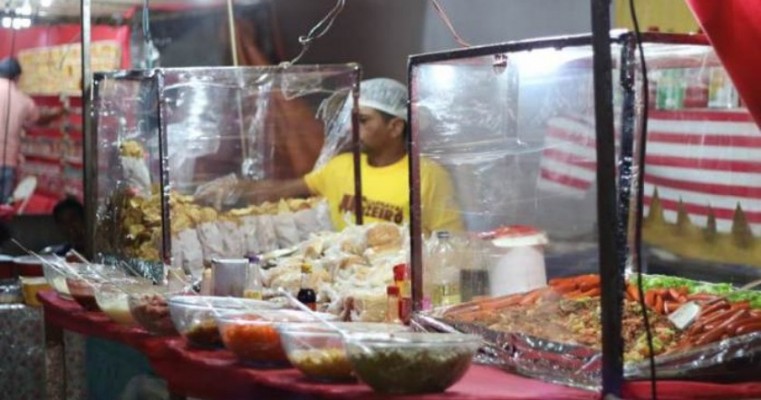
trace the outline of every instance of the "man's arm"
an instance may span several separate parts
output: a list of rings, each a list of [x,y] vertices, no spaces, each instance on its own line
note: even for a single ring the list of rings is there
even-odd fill
[[[52,122],[58,119],[65,114],[65,109],[59,107],[52,110],[45,112],[38,112],[38,118],[34,122],[38,125],[47,125]]]
[[[327,165],[300,178],[285,180],[274,180],[254,181],[240,180],[233,174],[215,180],[200,186],[196,191],[195,196],[197,200],[206,203],[213,204],[220,209],[227,196],[233,195],[251,204],[258,204],[265,201],[276,201],[284,198],[301,197],[312,195],[323,195],[327,177],[331,176],[331,171],[336,168],[336,164],[331,160]]]
[[[27,126],[36,125],[46,125],[61,117],[65,112],[64,107],[57,107],[51,110],[41,111],[31,98],[27,97],[27,101],[26,116],[23,123]]]
[[[251,181],[241,181],[239,185],[241,192],[241,197],[250,203],[257,204],[266,201],[276,201],[285,198],[302,197],[309,196],[311,193],[303,178],[295,178],[297,179],[283,180]]]

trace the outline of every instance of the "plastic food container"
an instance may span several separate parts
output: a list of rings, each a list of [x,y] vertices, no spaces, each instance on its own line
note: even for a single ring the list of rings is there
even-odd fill
[[[193,345],[201,347],[221,347],[223,344],[216,321],[214,317],[215,313],[224,312],[234,310],[242,311],[266,309],[273,310],[280,307],[270,302],[236,298],[207,296],[174,296],[169,301],[169,310],[175,329]]]
[[[481,238],[490,241],[488,268],[490,296],[498,296],[528,291],[542,287],[547,285],[546,271],[544,255],[544,246],[549,243],[545,233],[529,226],[507,226],[481,235]]]
[[[132,326],[137,324],[131,314],[128,301],[128,297],[130,293],[139,293],[151,290],[152,284],[147,280],[140,278],[124,278],[122,279],[112,280],[96,285],[94,293],[96,302],[101,310],[115,322],[121,325],[128,326]]]
[[[279,324],[288,324],[310,322],[316,322],[314,318],[306,312],[294,310],[261,310],[248,313],[241,313],[237,312],[231,313],[217,314],[216,318],[225,347],[234,353],[242,363],[257,367],[284,367],[289,365],[288,359],[281,343],[280,336],[276,329]],[[337,319],[331,314],[320,314],[325,318],[331,320]]]
[[[377,392],[391,394],[417,394],[442,392],[461,379],[470,366],[474,354],[480,346],[481,338],[475,335],[410,332],[402,332],[383,335],[375,334],[353,334],[346,342],[347,355],[358,378]]]
[[[94,285],[102,282],[99,277],[91,275],[81,275],[77,277],[70,275],[65,279],[69,291],[74,300],[83,307],[86,311],[101,311],[95,299],[95,290]]]
[[[132,293],[128,295],[128,303],[131,315],[138,324],[147,331],[155,335],[164,336],[177,335],[178,333],[171,319],[167,297],[176,293],[171,293],[168,287],[153,286],[145,292],[139,293]]]
[[[320,323],[306,323],[302,324],[282,324],[277,327],[284,348],[291,364],[309,378],[320,381],[333,382],[351,381],[356,378],[347,356],[342,336],[337,332]],[[345,331],[351,333],[375,333],[386,334],[394,332],[400,332],[408,330],[406,326],[398,324],[370,323],[347,323],[337,322],[333,324]]]
[[[50,289],[50,287],[46,280],[42,277],[26,277],[22,276],[20,279],[24,301],[25,304],[35,307],[39,307],[42,305],[36,295],[41,291]]]
[[[56,268],[48,264],[43,264],[43,273],[45,278],[48,283],[57,293],[61,297],[66,299],[73,300],[68,288],[66,281],[66,275],[60,268]]]

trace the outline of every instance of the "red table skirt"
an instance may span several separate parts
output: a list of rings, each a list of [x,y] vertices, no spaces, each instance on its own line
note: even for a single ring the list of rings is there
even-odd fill
[[[103,314],[84,311],[77,303],[59,298],[53,291],[39,293],[47,323],[88,336],[94,336],[127,344],[144,353],[157,373],[166,379],[172,393],[217,400],[252,398],[287,398],[291,396],[319,398],[373,400],[387,397],[375,394],[368,388],[360,384],[326,384],[309,381],[294,369],[254,369],[240,366],[232,353],[225,350],[217,351],[189,349],[185,340],[179,337],[164,338],[153,336],[139,328],[126,328],[113,323]],[[414,397],[421,399],[454,399],[471,400],[492,399],[497,400],[536,399],[547,400],[600,399],[599,394],[522,377],[489,367],[474,365],[462,380],[444,393]],[[672,381],[658,382],[658,398],[663,400],[678,399],[710,399],[761,398],[761,383],[734,384],[730,385]],[[624,397],[628,399],[649,399],[649,382],[629,382],[624,389]]]

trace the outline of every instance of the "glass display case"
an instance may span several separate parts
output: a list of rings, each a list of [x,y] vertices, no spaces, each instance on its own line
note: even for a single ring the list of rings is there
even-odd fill
[[[414,56],[410,60],[410,88],[412,209],[411,242],[415,320],[428,329],[476,332],[487,340],[479,361],[545,380],[588,388],[600,388],[603,335],[621,335],[623,342],[623,356],[626,379],[650,379],[650,355],[654,357],[657,378],[729,380],[748,379],[753,374],[736,372],[738,364],[757,374],[760,333],[761,295],[732,285],[739,281],[722,260],[734,259],[750,277],[758,273],[753,216],[760,203],[753,192],[761,179],[749,163],[760,135],[709,45],[702,36],[644,34],[643,49],[649,76],[648,111],[645,115],[641,67],[634,34],[619,31],[611,34],[616,185],[599,183],[594,86],[592,36],[581,36],[525,41]],[[605,298],[620,301],[620,332],[610,329],[602,315],[600,274],[623,275],[624,282]],[[443,213],[459,215],[462,229],[424,230],[425,221]],[[598,192],[617,198],[617,219],[598,220]],[[428,198],[427,187],[444,184],[454,187],[451,198]],[[602,224],[614,226],[616,249],[606,248],[599,234]],[[600,265],[600,253],[613,250],[618,256],[616,265]],[[639,227],[646,241],[641,254],[634,241]],[[715,317],[733,318],[734,326],[719,328]],[[642,213],[638,199],[640,182],[644,184]],[[432,181],[432,168],[447,172]],[[702,276],[690,267],[705,264]],[[640,134],[647,114],[647,137]],[[646,158],[638,156],[646,143]],[[687,322],[674,317],[687,313]],[[637,274],[639,261],[645,274]]]
[[[315,232],[332,229],[327,203],[317,198],[291,198],[273,202],[256,203],[241,181],[284,180],[300,177],[339,153],[358,149],[358,134],[355,113],[360,71],[356,64],[339,65],[287,65],[266,67],[158,69],[97,74],[95,78],[94,113],[96,136],[96,181],[89,196],[96,198],[94,252],[98,258],[115,263],[127,263],[134,268],[160,277],[163,265],[173,265],[196,278],[212,258],[237,258],[293,246]]]

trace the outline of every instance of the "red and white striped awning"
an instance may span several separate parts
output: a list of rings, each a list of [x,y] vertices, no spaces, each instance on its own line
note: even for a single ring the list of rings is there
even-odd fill
[[[652,111],[650,115],[646,162],[645,195],[646,214],[654,193],[657,188],[666,221],[675,222],[680,201],[694,224],[705,227],[710,211],[716,217],[717,231],[730,232],[736,208],[741,207],[754,233],[761,233],[761,132],[749,113],[742,111],[706,110],[680,110],[676,111]],[[549,121],[545,148],[542,153],[541,169],[538,184],[540,188],[573,197],[583,197],[595,181],[595,133],[593,121],[589,116],[556,117]]]

